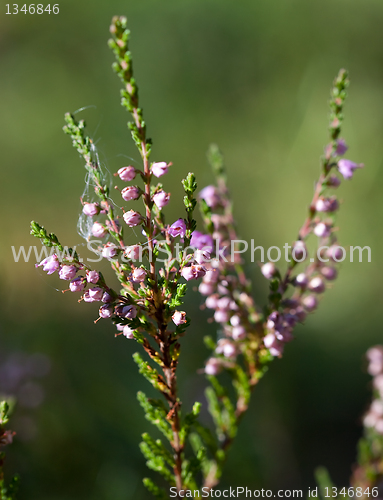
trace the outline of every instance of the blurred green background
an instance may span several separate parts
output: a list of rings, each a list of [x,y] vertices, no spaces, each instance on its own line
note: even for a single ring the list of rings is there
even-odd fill
[[[9,451],[8,470],[22,473],[21,498],[44,500],[121,500],[149,498],[140,481],[146,470],[138,448],[139,435],[149,428],[136,401],[137,389],[149,390],[131,361],[137,345],[120,337],[115,340],[113,327],[104,321],[94,325],[97,306],[77,303],[74,296],[56,291],[64,283],[34,268],[34,261],[14,263],[10,246],[36,244],[29,234],[29,220],[37,220],[68,245],[82,244],[76,229],[84,178],[83,164],[62,131],[64,112],[95,104],[85,113],[90,133],[111,173],[130,162],[123,155],[139,160],[126,126],[127,116],[119,103],[119,80],[111,71],[112,55],[106,45],[111,15],[127,15],[132,33],[131,46],[144,114],[154,143],[152,159],[174,163],[164,183],[173,196],[168,221],[182,216],[181,178],[190,170],[196,173],[200,187],[213,181],[204,155],[210,142],[218,142],[225,156],[241,236],[266,247],[292,242],[305,216],[327,136],[329,88],[340,67],[350,70],[351,82],[343,135],[350,147],[346,157],[367,165],[351,182],[344,182],[338,193],[343,202],[338,220],[341,244],[371,246],[372,263],[343,263],[339,279],[326,294],[319,310],[296,330],[296,340],[287,347],[284,359],[275,361],[255,394],[226,467],[221,485],[280,488],[314,486],[313,468],[326,465],[339,487],[347,484],[361,427],[360,420],[371,395],[362,357],[369,346],[382,341],[382,218],[383,48],[383,3],[379,0],[245,0],[83,1],[63,0],[59,15],[5,15],[5,5],[0,16],[0,90],[1,102],[0,131],[2,211],[0,349],[4,355],[16,352],[43,353],[51,359],[51,372],[42,382],[45,392],[44,404],[31,412],[37,432],[28,440],[18,439]],[[196,293],[188,294],[187,313],[194,318],[189,337],[183,339],[183,357],[180,372],[180,391],[187,404],[203,397],[204,378],[194,372],[208,355],[201,342],[204,333],[214,334],[214,326],[206,324],[207,314],[199,311],[200,299]],[[266,285],[256,264],[246,266],[259,302],[265,301]]]

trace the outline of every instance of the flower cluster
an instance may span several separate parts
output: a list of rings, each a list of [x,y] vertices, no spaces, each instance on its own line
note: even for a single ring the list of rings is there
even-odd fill
[[[292,258],[284,276],[271,261],[262,266],[261,271],[270,282],[269,302],[264,311],[257,307],[250,293],[250,284],[243,269],[239,252],[229,254],[233,241],[238,241],[222,158],[216,146],[211,147],[209,156],[218,184],[205,187],[198,195],[205,230],[197,230],[193,214],[197,201],[194,196],[197,186],[194,174],[189,173],[183,181],[185,215],[168,225],[163,209],[170,202],[170,195],[157,180],[167,174],[172,164],[164,161],[150,163],[151,141],[148,137],[142,109],[139,105],[137,84],[133,75],[127,19],[115,17],[110,28],[112,36],[109,44],[115,55],[114,69],[122,81],[121,102],[132,118],[129,128],[142,160],[142,167],[122,166],[115,174],[124,185],[117,188],[124,203],[132,204],[119,212],[114,204],[93,143],[85,134],[85,123],[66,113],[64,130],[71,138],[74,146],[85,162],[89,184],[95,191],[81,198],[82,212],[92,235],[102,240],[98,251],[115,272],[120,289],[111,288],[99,270],[89,268],[72,249],[66,257],[60,257],[63,248],[57,238],[34,221],[30,231],[54,252],[37,265],[49,274],[57,273],[60,279],[69,282],[69,291],[81,294],[79,301],[98,303],[100,319],[110,319],[116,327],[117,334],[140,344],[150,359],[145,362],[137,352],[134,357],[141,373],[162,396],[163,400],[151,400],[141,393],[137,396],[148,418],[165,436],[168,446],[144,433],[141,448],[149,466],[161,474],[178,491],[196,488],[196,474],[202,473],[204,487],[213,488],[218,482],[228,449],[237,432],[239,420],[248,407],[251,392],[265,372],[267,364],[276,356],[281,356],[285,343],[292,340],[293,327],[317,307],[319,296],[337,275],[338,248],[336,244],[334,216],[340,205],[332,192],[341,182],[335,171],[348,180],[361,165],[339,158],[348,150],[344,140],[339,137],[345,91],[348,82],[346,72],[341,71],[334,85],[331,104],[333,114],[330,126],[331,144],[326,148],[322,163],[323,171],[317,183],[309,214],[292,247]],[[206,392],[210,411],[216,426],[217,442],[197,420],[201,405],[197,402],[190,413],[180,413],[181,402],[177,390],[177,371],[181,347],[179,340],[187,331],[190,321],[181,307],[188,283],[198,279],[204,307],[212,311],[213,319],[220,327],[219,340],[205,339],[212,352],[204,370],[211,385]],[[318,245],[327,247],[327,261],[317,258],[297,274],[296,266],[308,258],[305,240],[311,234],[318,238]],[[125,245],[124,229],[140,226],[145,244]],[[225,369],[230,374],[235,391],[235,403],[215,376]],[[157,498],[167,497],[150,479],[144,479],[145,485]],[[195,455],[191,460],[186,458],[186,440],[190,436]],[[158,256],[162,249],[166,249],[167,257],[160,265]],[[192,425],[197,432],[190,435]]]

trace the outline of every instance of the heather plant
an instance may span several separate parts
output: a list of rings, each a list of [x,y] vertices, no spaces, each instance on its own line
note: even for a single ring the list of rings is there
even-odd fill
[[[49,233],[36,222],[31,222],[31,233],[53,251],[39,265],[49,274],[58,273],[59,278],[68,282],[69,291],[80,296],[79,301],[99,304],[98,318],[112,321],[116,328],[116,337],[138,342],[140,349],[133,357],[140,372],[158,393],[158,399],[149,398],[141,391],[137,395],[147,419],[164,435],[161,441],[143,433],[140,447],[149,468],[159,473],[180,499],[186,490],[212,489],[218,484],[231,445],[237,433],[240,421],[248,408],[252,392],[275,357],[281,357],[286,344],[293,340],[293,328],[316,309],[325,290],[337,277],[337,267],[343,256],[343,249],[338,245],[335,219],[339,204],[334,192],[343,179],[351,179],[357,169],[364,166],[343,157],[349,147],[340,135],[348,78],[346,70],[340,70],[331,90],[329,140],[321,160],[321,170],[306,217],[294,241],[288,247],[287,269],[283,271],[272,261],[261,264],[261,272],[269,282],[270,291],[267,304],[261,309],[251,296],[251,284],[244,270],[241,243],[238,237],[222,154],[214,144],[209,148],[208,156],[216,181],[198,192],[194,173],[188,173],[182,182],[185,212],[175,221],[166,222],[163,209],[171,200],[164,184],[157,182],[175,167],[168,161],[151,161],[152,146],[139,102],[137,83],[134,79],[126,17],[114,17],[110,29],[112,37],[108,43],[116,58],[113,68],[122,81],[121,103],[131,116],[128,126],[142,160],[141,169],[131,165],[122,166],[115,175],[124,184],[118,190],[123,201],[129,203],[128,208],[112,200],[111,182],[99,159],[96,147],[86,132],[84,120],[77,121],[74,114],[66,114],[64,130],[85,163],[87,174],[86,188],[81,198],[82,210],[78,225],[79,232],[85,239],[96,238],[95,252],[109,263],[117,278],[117,284],[111,284],[100,271],[89,266],[74,249],[63,247],[55,234]],[[203,371],[208,383],[206,397],[214,425],[214,431],[202,424],[199,418],[202,402],[195,402],[191,409],[185,408],[177,388],[177,367],[182,358],[181,338],[192,330],[191,321],[184,310],[183,299],[189,285],[201,279],[198,289],[218,328],[217,338],[205,337],[205,343],[210,352]],[[159,499],[169,498],[169,492],[146,477],[143,484]],[[124,235],[125,228],[136,228],[140,235],[134,245],[126,245]],[[194,212],[198,204],[202,215],[202,226],[197,228]],[[309,252],[307,241],[310,236],[317,248]]]

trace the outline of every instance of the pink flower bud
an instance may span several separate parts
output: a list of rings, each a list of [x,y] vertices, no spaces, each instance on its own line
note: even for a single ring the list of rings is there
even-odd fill
[[[209,185],[200,191],[199,196],[202,200],[203,199],[210,208],[214,208],[218,205],[220,204],[220,199],[218,191],[216,187],[211,185]]]
[[[43,266],[43,270],[47,272],[48,276],[54,272],[59,269],[60,265],[58,258],[56,254],[53,254],[53,255],[44,259],[40,264],[36,264],[36,268],[37,267]]]
[[[127,305],[127,306],[122,307],[121,312],[121,316],[122,316],[128,319],[133,319],[135,318],[137,314],[137,310],[135,306],[131,305]]]
[[[108,242],[104,247],[102,251],[102,256],[107,259],[112,259],[117,256],[118,251],[118,247],[114,244],[110,242]]]
[[[77,278],[70,282],[69,287],[71,292],[79,292],[83,290],[85,286],[85,283],[84,283],[82,278]]]
[[[198,289],[199,293],[204,296],[206,296],[210,295],[214,292],[215,288],[214,285],[207,283],[203,282],[199,285]]]
[[[205,304],[208,309],[216,309],[218,306],[218,296],[216,295],[211,295],[206,299]]]
[[[239,326],[241,321],[240,317],[236,315],[233,315],[230,319],[230,324],[234,327]]]
[[[181,271],[181,276],[188,281],[192,279],[197,279],[203,276],[206,272],[204,268],[202,266],[198,265],[193,265],[188,267],[184,267]]]
[[[313,231],[316,236],[321,237],[326,237],[330,236],[332,227],[331,224],[320,222],[315,226],[314,231]]]
[[[169,203],[170,199],[170,193],[167,193],[162,190],[157,193],[153,195],[153,201],[155,204],[160,210]]]
[[[316,277],[315,277],[310,281],[308,286],[310,290],[316,293],[323,293],[325,290],[325,284],[322,278],[318,276]]]
[[[140,190],[138,187],[134,186],[127,186],[121,191],[121,195],[124,200],[126,201],[135,200],[139,198],[140,194]]]
[[[229,316],[228,312],[224,310],[219,309],[215,311],[214,316],[214,320],[218,323],[225,323],[229,320]]]
[[[233,327],[232,332],[232,338],[235,340],[242,340],[246,338],[246,331],[244,327],[240,325],[238,326]]]
[[[217,347],[214,351],[218,354],[222,354],[226,357],[231,358],[236,356],[236,348],[234,344],[227,339],[220,339],[218,342]]]
[[[327,186],[330,187],[336,188],[341,184],[341,180],[335,175],[330,175],[327,181]]]
[[[172,319],[175,324],[176,325],[178,326],[182,324],[185,324],[187,320],[186,319],[186,313],[182,311],[175,311],[173,315],[172,314]]]
[[[337,276],[337,271],[335,268],[328,266],[326,266],[321,269],[321,274],[329,281],[335,280]]]
[[[88,283],[96,284],[98,282],[99,278],[99,273],[96,271],[87,271],[86,274],[86,278]]]
[[[298,286],[302,288],[304,288],[306,287],[308,283],[308,279],[305,273],[301,273],[297,275],[294,282],[296,286]]]
[[[168,231],[170,236],[174,237],[179,236],[182,238],[184,238],[186,231],[186,225],[184,219],[180,218],[170,226]]]
[[[147,273],[145,269],[141,268],[135,268],[132,274],[132,280],[135,282],[142,282],[145,280],[146,276]]]
[[[338,262],[342,260],[344,256],[342,247],[341,247],[337,245],[334,245],[330,246],[326,253],[329,259]]]
[[[100,317],[106,319],[106,318],[110,318],[113,314],[113,309],[112,307],[105,304],[99,308],[99,313]]]
[[[155,162],[157,163],[153,163],[151,167],[151,171],[154,176],[158,178],[162,176],[163,175],[168,173],[168,164],[165,162]]]
[[[305,297],[304,297],[302,301],[302,303],[306,310],[310,312],[316,309],[318,304],[318,302],[315,296],[313,295],[309,295]]]
[[[142,258],[142,250],[140,246],[138,245],[132,245],[134,246],[129,246],[125,248],[124,253],[124,255],[127,259],[135,261],[140,259],[141,256]]]
[[[128,182],[134,179],[136,175],[136,169],[132,166],[125,166],[127,167],[123,167],[118,170],[118,174],[121,180]]]
[[[222,366],[219,360],[215,358],[210,358],[207,362],[205,366],[205,373],[208,375],[216,376],[221,370]]]
[[[266,279],[270,279],[274,277],[276,275],[276,271],[277,272],[274,264],[270,262],[268,262],[261,267],[261,271],[264,276]]]
[[[59,275],[60,279],[65,280],[72,280],[75,276],[77,272],[77,270],[75,266],[71,265],[66,265],[62,266],[59,272]]]
[[[315,207],[317,212],[332,212],[336,211],[339,207],[338,201],[337,201],[335,197],[328,198],[320,197],[317,201]]]
[[[335,155],[338,156],[342,156],[348,149],[348,147],[344,139],[341,138],[337,140],[337,146],[335,151]]]
[[[98,214],[100,210],[99,204],[97,203],[89,203],[85,202],[83,206],[83,213],[88,216],[93,216]]]
[[[123,328],[122,332],[125,337],[129,339],[134,339],[134,330],[132,329],[127,325]]]
[[[208,269],[206,272],[205,276],[203,277],[203,281],[204,283],[215,284],[217,281],[219,277],[219,273],[218,270],[214,269]]]
[[[219,309],[228,310],[230,307],[231,299],[228,297],[223,297],[219,299],[217,304]]]
[[[124,213],[123,217],[125,222],[129,227],[133,227],[138,225],[142,223],[143,219],[143,217],[137,212],[133,210],[127,211],[129,212]]]
[[[100,223],[99,222],[95,222],[92,227],[92,230],[91,230],[94,237],[98,238],[102,238],[106,236],[107,232],[107,231],[104,226]]]
[[[305,244],[303,240],[298,240],[293,244],[292,253],[293,259],[297,261],[302,262],[307,256],[307,249]]]
[[[113,302],[113,297],[107,292],[105,292],[102,297],[102,302],[107,303]]]
[[[92,287],[94,288],[90,288],[87,293],[89,294],[90,299],[93,299],[90,301],[101,301],[103,294],[104,293],[102,289],[98,287]]]
[[[279,342],[276,338],[274,334],[270,333],[271,334],[267,334],[264,338],[264,343],[265,347],[269,349],[271,355],[275,357],[279,357],[282,355],[284,347],[283,343]]]

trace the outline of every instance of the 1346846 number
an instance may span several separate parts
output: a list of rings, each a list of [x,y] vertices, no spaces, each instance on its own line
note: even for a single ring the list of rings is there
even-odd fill
[[[336,487],[325,487],[324,489],[325,493],[324,498],[338,498],[341,494],[345,498],[350,498],[371,497],[376,498],[378,495],[378,487],[369,488],[369,487],[365,488],[359,487],[352,487],[339,489]]]
[[[40,4],[25,4],[20,7],[19,4],[6,4],[6,14],[16,14],[20,13],[29,14],[42,14],[46,13],[51,14],[51,13],[55,14],[59,14],[59,4],[54,4],[51,8],[51,4],[46,5]]]

